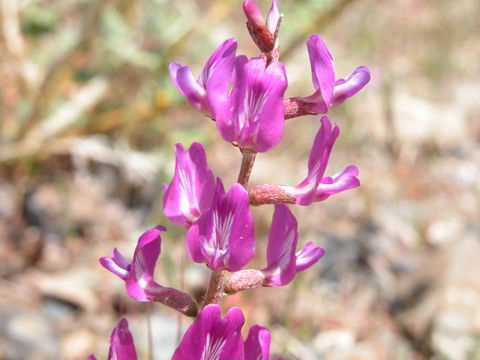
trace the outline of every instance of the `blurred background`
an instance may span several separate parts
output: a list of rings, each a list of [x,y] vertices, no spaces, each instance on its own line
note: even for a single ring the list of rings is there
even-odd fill
[[[161,184],[170,182],[174,165],[173,144],[199,141],[206,145],[210,167],[229,186],[235,181],[240,163],[240,152],[222,140],[211,121],[190,108],[169,80],[167,65],[174,60],[191,65],[197,75],[212,51],[227,38],[237,37],[240,52],[254,57],[258,53],[247,33],[240,0],[16,0],[0,0],[0,347],[0,359],[83,359],[90,353],[106,359],[110,331],[121,316],[127,315],[140,358],[147,359],[147,312],[151,313],[155,359],[169,359],[176,344],[177,315],[161,305],[146,306],[128,299],[122,281],[99,266],[97,258],[108,255],[115,246],[130,258],[139,234],[158,223],[167,225],[155,278],[163,285],[178,286],[185,231],[167,222],[161,212]],[[328,250],[324,259],[285,288],[252,290],[226,298],[223,307],[240,306],[246,314],[248,326],[259,323],[272,329],[272,352],[293,359],[480,359],[480,61],[480,1],[465,0],[281,0],[281,9],[285,16],[280,35],[282,54],[290,84],[287,96],[308,96],[313,90],[305,41],[312,32],[322,34],[334,56],[337,78],[346,76],[358,65],[368,65],[372,71],[372,81],[363,91],[329,114],[343,132],[332,153],[327,174],[332,175],[351,164],[359,166],[362,187],[308,207],[291,207],[298,218],[301,244],[312,241]],[[285,139],[272,151],[257,157],[250,184],[270,183],[297,184],[304,178],[309,150],[319,125],[318,117],[303,117],[287,121]],[[259,250],[252,267],[263,267],[267,233],[273,210],[269,205],[253,209]],[[201,296],[208,274],[201,265],[188,264],[185,283],[190,293]],[[265,12],[271,2],[258,0]]]

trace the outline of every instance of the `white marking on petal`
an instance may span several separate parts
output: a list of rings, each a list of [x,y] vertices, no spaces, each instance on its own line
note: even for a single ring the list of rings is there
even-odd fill
[[[291,248],[295,238],[295,231],[292,229],[287,235],[287,239],[283,242],[281,250],[279,255],[279,259],[278,268],[283,269],[289,265],[290,259]]]
[[[138,252],[135,261],[135,281],[138,282],[144,277],[145,273],[146,264],[143,253],[142,252]]]
[[[226,339],[224,338],[216,337],[212,342],[212,338],[210,333],[208,333],[206,339],[205,345],[202,354],[201,360],[218,360],[220,357],[223,348],[226,343]]]
[[[212,230],[211,233],[211,238],[207,239],[205,237],[205,250],[208,254],[216,259],[216,260],[221,259],[229,252],[229,243],[230,235],[232,230],[234,219],[234,215],[231,211],[225,216],[221,216],[217,210],[213,212]]]
[[[198,200],[196,196],[197,191],[196,186],[196,182],[191,180],[195,177],[191,170],[187,172],[183,166],[179,166],[178,170],[180,189],[180,211],[192,222],[196,220],[193,210],[199,209]]]
[[[290,262],[290,256],[291,248],[295,238],[295,231],[293,228],[287,235],[286,240],[282,243],[280,252],[276,260],[278,262],[274,268],[270,270],[264,271],[264,274],[269,277],[280,275],[283,270],[287,268]]]
[[[267,95],[265,90],[259,95],[252,89],[248,90],[244,99],[243,111],[239,115],[238,121],[240,133],[246,128],[257,126],[258,121],[258,117],[260,112],[267,100]],[[253,88],[257,86],[252,86]]]

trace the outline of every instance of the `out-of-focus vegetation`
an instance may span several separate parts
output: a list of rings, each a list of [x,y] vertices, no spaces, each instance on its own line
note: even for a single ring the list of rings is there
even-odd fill
[[[284,18],[280,40],[290,84],[288,96],[311,94],[310,71],[304,42],[312,32],[322,34],[334,55],[338,77],[346,76],[357,64],[370,66],[373,78],[368,87],[330,115],[343,131],[328,166],[330,175],[351,163],[360,166],[362,187],[307,208],[293,207],[301,228],[301,242],[314,241],[328,251],[317,267],[286,288],[257,290],[228,297],[224,306],[240,305],[251,322],[272,327],[274,352],[296,359],[480,359],[480,270],[477,259],[480,255],[480,81],[479,2],[467,0],[280,0]],[[206,145],[211,168],[229,184],[235,180],[240,158],[237,150],[221,140],[210,120],[190,109],[169,80],[167,66],[174,60],[190,65],[197,74],[213,49],[227,38],[237,37],[241,54],[257,55],[245,27],[240,0],[66,0],[22,1],[0,0],[0,309],[0,359],[81,359],[93,351],[100,357],[107,352],[109,332],[121,314],[128,314],[142,359],[146,356],[146,307],[125,297],[122,283],[98,266],[97,259],[119,246],[127,255],[133,249],[137,236],[151,224],[166,223],[161,213],[161,184],[169,181],[173,168],[173,143],[199,141]],[[297,183],[302,177],[318,118],[306,117],[288,121],[284,141],[270,153],[259,156],[253,170],[252,183]],[[178,285],[178,264],[183,252],[183,230],[170,225],[163,242],[161,259],[156,275],[161,283]],[[157,359],[168,359],[175,342],[176,317],[168,310],[155,305],[151,313]],[[255,209],[259,254],[255,264],[262,267],[264,243],[272,211],[268,206]],[[186,270],[187,290],[201,295],[206,274],[201,266],[191,265]],[[270,2],[257,0],[265,10]]]

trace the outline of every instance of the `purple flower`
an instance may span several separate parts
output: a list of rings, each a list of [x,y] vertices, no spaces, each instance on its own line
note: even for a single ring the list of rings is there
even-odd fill
[[[284,66],[278,62],[274,62],[267,66],[264,59],[258,58],[248,59],[244,56],[238,56],[235,63],[234,86],[231,95],[223,102],[210,101],[213,107],[213,113],[218,128],[223,138],[228,141],[237,143],[239,147],[259,152],[265,152],[277,145],[283,135],[284,127],[283,96],[287,86],[287,81]]]
[[[111,258],[103,257],[99,259],[101,265],[125,281],[128,295],[135,300],[143,302],[159,302],[174,309],[183,313],[188,316],[195,316],[197,313],[197,306],[195,302],[189,295],[174,288],[163,287],[153,280],[153,276],[156,263],[160,253],[161,240],[160,233],[167,230],[162,226],[159,226],[147,231],[140,236],[134,254],[132,263],[129,265],[125,258],[115,248]]]
[[[298,241],[297,221],[287,205],[276,205],[269,233],[269,238],[267,248],[267,267],[261,270],[242,270],[231,275],[227,283],[226,291],[230,293],[242,290],[254,288],[262,286],[275,287],[287,285],[293,280],[296,274],[307,269],[312,266],[324,255],[325,251],[312,243],[308,243],[302,250],[296,252]]]
[[[337,125],[333,127],[328,117],[325,116],[321,118],[321,126],[316,136],[309,156],[307,177],[298,185],[294,187],[286,186],[281,186],[287,193],[295,197],[295,202],[300,205],[309,205],[313,202],[323,200],[333,194],[357,187],[361,184],[357,178],[358,170],[354,165],[347,168],[339,174],[332,177],[323,177],[327,166],[331,150],[339,134],[339,129]]]
[[[176,163],[174,176],[163,197],[163,207],[165,216],[172,222],[180,226],[189,227],[206,211],[210,208],[215,190],[215,179],[213,174],[208,167],[205,151],[202,145],[196,142],[191,145],[187,152],[180,143],[175,146],[176,156]]]
[[[222,321],[219,306],[215,304],[211,304],[206,306],[200,313],[196,320],[187,330],[173,356],[171,360],[190,360],[194,359],[211,360],[244,360],[244,355],[243,341],[241,333],[241,329],[244,323],[244,316],[240,309],[232,307]]]
[[[352,189],[360,186],[360,182],[358,179],[359,172],[356,166],[351,165],[347,167],[339,173],[331,177],[323,177],[315,192],[315,195],[313,199],[313,202],[322,201],[337,193]]]
[[[196,320],[187,330],[173,356],[171,360],[190,360],[194,359],[211,360],[268,360],[270,349],[270,332],[267,328],[256,325],[251,328],[248,335],[247,340],[243,342],[241,332],[244,322],[244,316],[241,310],[235,307],[230,309],[225,317],[222,320],[219,305],[215,304],[210,304],[203,309]]]
[[[335,82],[335,73],[333,65],[333,58],[322,38],[317,35],[312,35],[307,42],[307,47],[310,60],[312,75],[312,81],[316,91],[311,96],[297,99],[307,104],[307,112],[318,114],[323,114],[327,113],[329,108],[340,105],[347,99],[354,95],[364,87],[370,81],[370,72],[367,67],[361,66],[354,70],[354,72],[345,79],[340,79]]]
[[[214,271],[222,270],[237,271],[244,267],[252,259],[255,249],[255,245],[252,214],[249,209],[249,199],[247,191],[238,183],[234,184],[226,195],[220,178],[218,181],[212,206],[189,230],[186,237],[187,252],[192,261],[199,263],[206,263],[209,268]]]
[[[335,141],[339,134],[339,129],[336,125],[333,127],[328,117],[325,116],[321,118],[321,127],[317,133],[309,157],[307,177],[297,186],[270,185],[260,185],[256,186],[251,190],[250,195],[252,203],[257,205],[271,203],[294,203],[305,206],[317,201],[322,201],[334,194],[358,187],[360,183],[357,177],[359,172],[356,166],[349,166],[338,174],[332,177],[324,177],[330,154]]]
[[[265,277],[263,286],[281,286],[286,285],[292,281],[297,273],[305,270],[314,265],[325,253],[323,249],[315,246],[313,243],[308,243],[303,249],[296,253],[298,239],[297,222],[287,205],[275,205],[275,209],[270,229],[267,250],[267,267],[261,270]]]
[[[137,358],[134,344],[132,335],[128,327],[128,323],[126,319],[121,319],[113,331],[110,338],[110,348],[108,356],[108,360],[136,360]],[[94,355],[90,355],[86,360],[96,360],[96,357]]]
[[[230,81],[233,69],[237,44],[235,39],[229,39],[217,48],[208,60],[201,74],[196,81],[189,67],[176,63],[171,63],[169,67],[170,75],[173,82],[179,90],[187,99],[193,108],[211,117],[211,110],[210,101],[222,101],[226,97],[230,87]]]

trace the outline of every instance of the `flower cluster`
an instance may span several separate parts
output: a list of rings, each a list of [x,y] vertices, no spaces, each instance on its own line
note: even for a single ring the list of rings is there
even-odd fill
[[[283,16],[279,13],[278,0],[273,0],[272,6],[265,20],[254,0],[245,0],[243,6],[250,34],[261,53],[259,57],[251,58],[237,54],[237,40],[230,39],[221,44],[208,59],[198,79],[193,76],[188,66],[173,62],[169,68],[172,81],[194,109],[211,118],[222,138],[241,149],[242,163],[237,182],[226,191],[222,180],[214,175],[208,165],[205,149],[200,143],[194,143],[186,150],[180,143],[175,146],[176,160],[174,175],[169,185],[164,186],[163,211],[169,221],[186,229],[185,243],[188,256],[193,262],[204,264],[211,270],[211,278],[203,301],[200,305],[188,294],[180,290],[161,285],[154,280],[154,271],[161,247],[161,233],[167,229],[160,225],[141,234],[130,264],[115,248],[111,256],[100,258],[101,265],[125,281],[126,292],[134,300],[144,302],[159,302],[187,316],[196,318],[185,334],[172,359],[240,359],[269,359],[270,333],[268,329],[258,326],[252,327],[245,342],[240,332],[245,319],[240,309],[232,308],[222,320],[219,304],[223,297],[236,292],[254,288],[283,286],[292,282],[297,274],[315,265],[324,254],[324,250],[313,243],[309,243],[300,248],[296,219],[288,204],[307,206],[327,199],[332,195],[360,186],[357,166],[350,165],[334,176],[324,176],[334,144],[340,133],[339,127],[326,116],[330,108],[340,105],[366,85],[370,78],[369,68],[359,67],[344,79],[336,80],[332,57],[325,43],[319,35],[312,35],[306,43],[311,65],[314,92],[310,96],[284,98],[288,83],[284,66],[279,60],[278,36]],[[278,144],[283,136],[285,120],[309,114],[323,114],[309,156],[306,177],[297,185],[265,184],[248,187],[249,179],[256,154],[268,151]],[[249,207],[269,203],[275,206],[268,237],[265,268],[260,269],[245,269],[255,254],[256,243],[253,217]],[[136,359],[133,338],[128,329],[127,321],[122,319],[112,333],[109,359]]]

